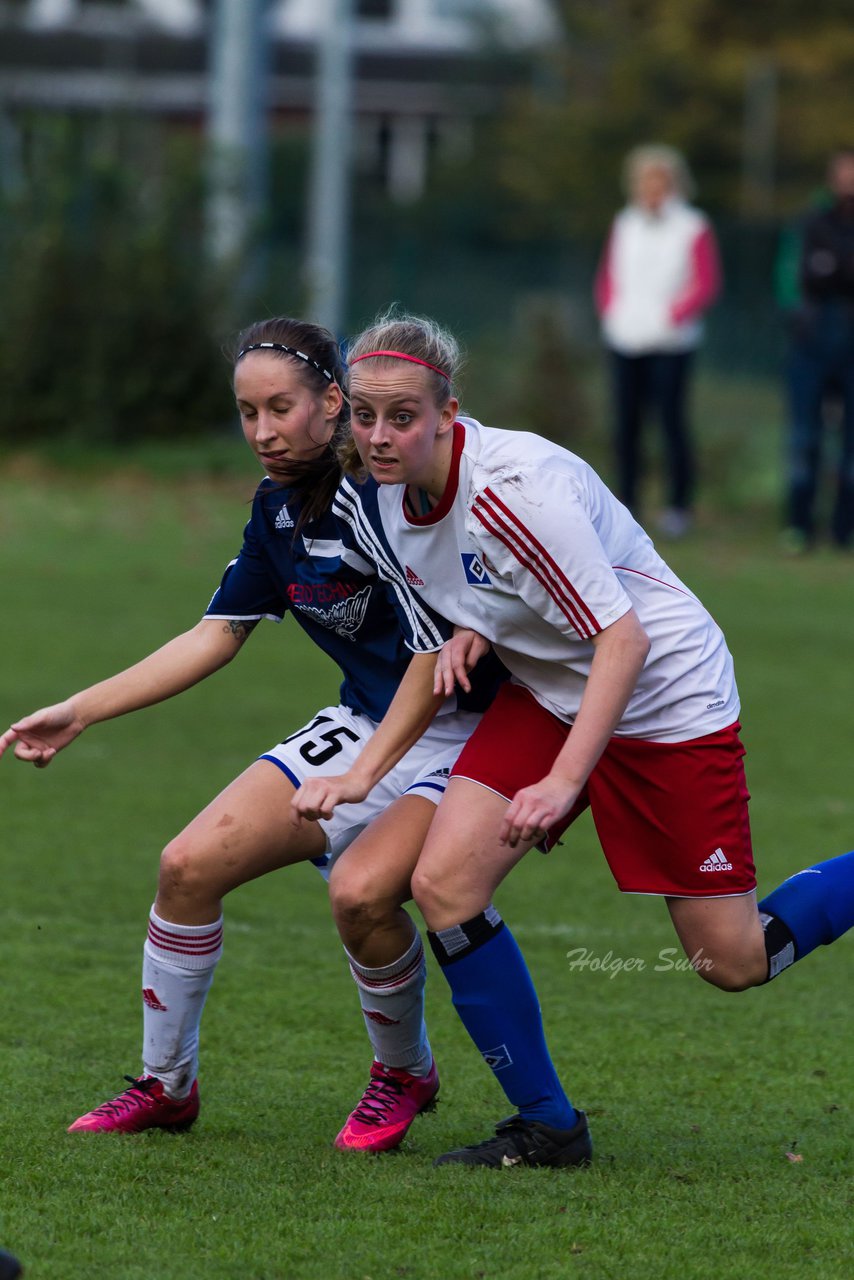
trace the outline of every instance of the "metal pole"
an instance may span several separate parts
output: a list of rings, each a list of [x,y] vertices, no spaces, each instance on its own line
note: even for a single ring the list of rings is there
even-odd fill
[[[23,192],[25,186],[20,133],[17,126],[2,100],[0,100],[0,193],[13,198]]]
[[[216,263],[240,268],[265,211],[267,202],[269,151],[267,117],[267,81],[269,37],[266,29],[267,0],[215,0],[212,26],[208,108],[209,184],[207,226],[210,254]]]
[[[352,97],[352,30],[353,0],[326,0],[318,6],[322,11],[315,77],[316,91],[313,143],[313,158],[308,207],[307,249],[305,267],[308,297],[307,304],[309,318],[339,334],[346,323],[347,277],[349,262],[350,184]]]
[[[778,69],[774,57],[762,54],[751,61],[746,71],[743,140],[742,208],[747,215],[770,216],[774,206],[775,152],[777,120]]]

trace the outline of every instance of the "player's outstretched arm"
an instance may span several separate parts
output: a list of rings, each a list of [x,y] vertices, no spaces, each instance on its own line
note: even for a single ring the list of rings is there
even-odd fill
[[[336,805],[346,802],[359,802],[365,798],[373,786],[385,776],[420,737],[432,721],[444,697],[433,692],[436,653],[421,653],[413,656],[385,716],[349,771],[343,774],[307,780],[297,791],[292,800],[292,809],[296,824],[302,819],[330,818]]]
[[[192,629],[178,636],[133,666],[54,705],[41,709],[15,722],[0,738],[0,757],[14,742],[16,758],[40,767],[48,765],[59,751],[72,742],[88,726],[162,701],[192,686],[231,660],[255,626],[254,622],[204,619]]]
[[[82,732],[86,726],[76,717],[71,699],[40,710],[15,722],[0,738],[0,757],[14,742],[16,758],[32,763],[38,767],[45,767],[63,747],[67,745]]]

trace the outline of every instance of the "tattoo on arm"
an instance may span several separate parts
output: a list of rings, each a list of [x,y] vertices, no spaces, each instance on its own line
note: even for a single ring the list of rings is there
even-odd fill
[[[224,626],[224,632],[229,633],[241,644],[245,641],[258,624],[258,620],[229,619]]]

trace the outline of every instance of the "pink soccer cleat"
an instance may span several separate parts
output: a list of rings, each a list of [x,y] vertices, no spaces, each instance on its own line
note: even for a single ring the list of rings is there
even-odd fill
[[[371,1079],[359,1103],[336,1138],[334,1144],[337,1149],[381,1152],[395,1148],[401,1143],[416,1116],[422,1112],[433,1108],[439,1087],[438,1073],[434,1062],[426,1076],[416,1077],[402,1069],[388,1067],[375,1061],[371,1067]]]
[[[162,1082],[154,1076],[126,1077],[131,1086],[119,1095],[79,1118],[68,1128],[67,1132],[112,1132],[135,1133],[150,1128],[160,1128],[172,1131],[187,1130],[197,1118],[200,1106],[197,1083],[193,1083],[190,1094],[182,1100],[172,1100],[165,1094]]]

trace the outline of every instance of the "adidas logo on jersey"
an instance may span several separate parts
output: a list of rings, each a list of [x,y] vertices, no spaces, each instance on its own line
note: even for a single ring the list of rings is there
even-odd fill
[[[277,514],[274,527],[278,530],[294,528],[294,521],[289,515],[286,505],[283,505]]]
[[[720,848],[717,848],[712,855],[703,862],[698,869],[702,872],[707,872],[728,871],[733,869],[732,863],[728,861]]]
[[[405,578],[408,585],[415,587],[424,587],[425,585],[424,581],[420,578],[410,566],[406,565],[405,568]]]

